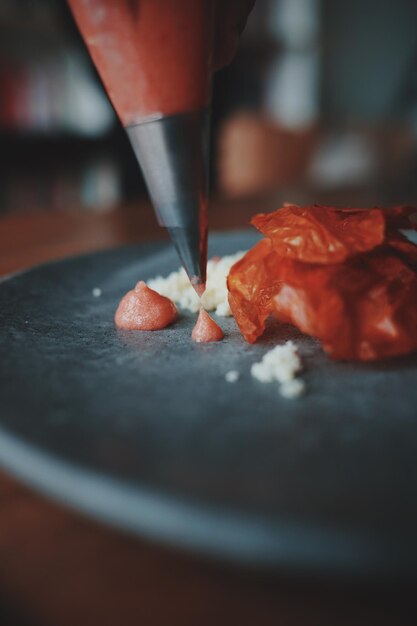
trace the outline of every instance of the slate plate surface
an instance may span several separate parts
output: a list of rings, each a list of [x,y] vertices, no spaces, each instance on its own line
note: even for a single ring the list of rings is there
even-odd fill
[[[183,312],[177,325],[157,333],[118,332],[113,325],[113,313],[121,296],[139,280],[175,270],[179,264],[173,251],[162,243],[103,252],[45,265],[0,282],[0,462],[11,472],[49,495],[105,521],[146,536],[234,560],[289,569],[360,575],[417,573],[417,358],[402,358],[376,365],[333,364],[324,356],[316,342],[287,327],[271,328],[258,344],[251,346],[243,341],[232,319],[220,318],[227,337],[220,344],[196,345],[189,340],[195,316]],[[250,366],[278,341],[293,337],[304,355],[307,396],[294,402],[280,398],[275,384],[263,385],[250,377]],[[224,254],[247,248],[255,242],[255,236],[246,232],[212,236],[211,253]],[[242,374],[237,384],[225,383],[224,375],[233,368]],[[91,295],[95,286],[103,290],[100,299]]]

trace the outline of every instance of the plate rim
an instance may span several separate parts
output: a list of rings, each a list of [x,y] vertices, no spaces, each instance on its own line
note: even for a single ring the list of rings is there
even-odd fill
[[[382,546],[377,542],[372,545],[358,533],[346,533],[312,524],[277,523],[269,524],[254,516],[230,512],[159,491],[132,484],[63,459],[17,437],[0,425],[0,465],[13,476],[39,493],[77,513],[85,514],[92,519],[128,533],[176,548],[248,566],[259,566],[291,572],[316,573],[367,578],[370,574],[383,578],[399,573],[380,558]],[[415,570],[410,562],[404,571]],[[304,551],[306,541],[311,548]]]

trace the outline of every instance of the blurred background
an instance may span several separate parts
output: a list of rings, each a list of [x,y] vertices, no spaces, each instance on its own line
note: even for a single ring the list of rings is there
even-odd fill
[[[214,82],[211,190],[215,197],[239,202],[248,199],[268,199],[301,202],[318,201],[339,204],[412,203],[417,201],[417,6],[415,0],[351,0],[342,3],[331,0],[258,0],[250,18],[234,63],[217,74]],[[102,212],[136,202],[147,195],[135,157],[100,83],[64,0],[0,0],[0,213],[65,210]]]

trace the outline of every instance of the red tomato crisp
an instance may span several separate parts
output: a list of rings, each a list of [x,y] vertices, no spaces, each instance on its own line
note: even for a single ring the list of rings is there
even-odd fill
[[[293,324],[303,332],[319,339],[327,353],[335,359],[373,360],[407,353],[417,350],[417,246],[405,238],[398,228],[416,228],[409,217],[417,210],[411,207],[401,206],[388,209],[340,209],[315,205],[307,207],[287,205],[271,214],[254,216],[252,223],[266,236],[232,267],[228,278],[229,300],[233,314],[245,339],[252,344],[264,332],[266,319],[272,312],[281,321]]]

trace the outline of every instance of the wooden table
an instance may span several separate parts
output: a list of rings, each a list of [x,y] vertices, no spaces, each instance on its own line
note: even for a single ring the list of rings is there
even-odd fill
[[[0,626],[32,625],[51,626],[229,626],[379,625],[402,626],[417,623],[412,589],[403,586],[357,585],[305,579],[301,581],[280,576],[239,569],[155,545],[106,527],[46,500],[17,482],[4,472],[0,472]],[[0,274],[6,274],[56,257],[158,237],[161,233],[148,206],[139,206],[104,214],[39,214],[4,217],[0,220]],[[228,228],[246,223],[255,209],[251,203],[214,206],[211,218],[212,227]],[[261,208],[271,208],[274,204],[264,202]]]

